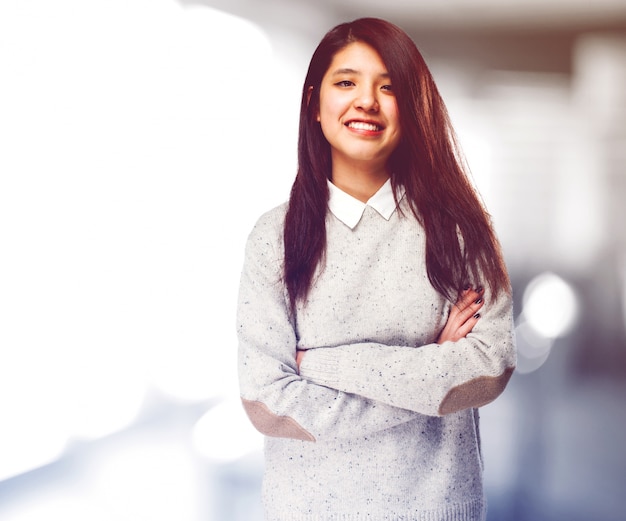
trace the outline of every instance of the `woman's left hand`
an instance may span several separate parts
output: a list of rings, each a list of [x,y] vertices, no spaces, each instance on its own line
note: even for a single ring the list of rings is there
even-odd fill
[[[298,370],[300,369],[300,366],[306,352],[305,350],[297,350],[296,353],[296,362]]]
[[[482,296],[483,292],[482,288],[476,289],[467,289],[462,293],[460,298],[452,307],[447,321],[437,340],[438,344],[448,341],[456,342],[470,333],[480,317],[479,310],[484,305],[484,300]]]

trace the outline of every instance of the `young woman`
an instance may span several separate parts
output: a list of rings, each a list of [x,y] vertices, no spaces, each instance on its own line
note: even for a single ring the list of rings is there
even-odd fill
[[[288,203],[263,215],[249,236],[241,282],[238,315],[240,390],[245,409],[254,426],[266,436],[263,496],[267,521],[484,520],[485,514],[477,408],[494,400],[504,389],[515,366],[510,286],[500,250],[487,214],[462,169],[446,110],[424,60],[409,37],[396,26],[378,19],[361,19],[335,27],[323,38],[312,58],[304,85],[301,108],[298,170]]]

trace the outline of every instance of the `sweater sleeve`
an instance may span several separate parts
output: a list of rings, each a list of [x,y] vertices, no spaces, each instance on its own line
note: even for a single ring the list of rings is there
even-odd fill
[[[248,238],[238,300],[237,325],[239,346],[238,359],[239,386],[244,409],[254,426],[264,435],[312,441],[363,436],[404,423],[416,417],[416,413],[354,394],[333,389],[307,380],[299,375],[295,359],[297,340],[295,328],[288,311],[285,287],[282,278],[282,255],[278,254],[282,239],[282,219],[278,219],[275,212],[266,215],[260,219]]]
[[[389,346],[376,343],[362,343],[313,349],[306,352],[300,367],[300,375],[308,380],[340,391],[352,393],[387,404],[428,415],[439,416],[472,407],[480,407],[494,400],[503,391],[513,372],[516,362],[511,296],[503,291],[495,301],[486,297],[486,304],[481,310],[482,316],[470,334],[458,341],[424,345],[419,347]]]

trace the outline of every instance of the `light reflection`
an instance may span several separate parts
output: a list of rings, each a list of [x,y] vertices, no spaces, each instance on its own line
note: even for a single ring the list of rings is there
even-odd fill
[[[83,498],[49,498],[42,501],[31,501],[21,507],[9,512],[9,519],[12,521],[62,521],[120,521],[120,518],[115,518],[103,512],[101,507]]]
[[[240,401],[236,399],[230,399],[221,403],[203,415],[193,428],[193,443],[195,448],[202,456],[215,463],[227,463],[235,461],[256,451],[262,450],[262,436],[254,429],[246,416]]]
[[[233,302],[221,298],[221,292],[235,298],[243,234],[237,235],[241,222],[231,212],[235,195],[246,206],[236,174],[259,171],[273,134],[265,113],[262,132],[247,141],[244,155],[238,135],[252,123],[242,101],[248,106],[254,83],[255,107],[272,105],[268,82],[255,81],[270,64],[272,57],[268,36],[254,23],[210,8],[185,8],[175,0],[15,1],[0,2],[0,68],[4,73],[0,88],[0,171],[3,175],[0,205],[2,254],[0,261],[0,314],[3,320],[0,343],[7,356],[0,366],[0,396],[12,397],[15,407],[1,406],[3,427],[0,431],[0,479],[18,475],[58,459],[72,440],[96,440],[129,427],[141,410],[147,390],[154,388],[184,401],[203,400],[224,389],[226,379],[235,383],[232,338]],[[266,176],[256,175],[269,191]],[[251,189],[249,197],[259,197],[259,191]]]
[[[86,470],[90,487],[88,492],[95,503],[100,504],[112,519],[159,521],[195,519],[199,491],[196,485],[194,462],[189,451],[178,439],[151,437],[147,436],[139,440],[131,438],[113,445],[107,450],[97,455]]]
[[[516,345],[518,353],[518,361],[516,371],[521,374],[526,374],[537,370],[546,362],[551,352],[554,340],[538,334],[527,322],[522,322],[515,327],[516,339]]]
[[[225,349],[224,346],[236,346],[237,340],[235,334],[225,334],[216,327],[212,341],[199,343],[197,333],[195,339],[186,331],[180,331],[178,338],[171,340],[172,345],[176,345],[176,349],[172,349],[169,345],[157,346],[151,354],[148,362],[151,383],[163,394],[177,401],[184,402],[201,402],[225,395],[236,390],[237,386],[236,361],[236,349]],[[206,321],[207,317],[198,317],[198,324]],[[222,308],[222,312],[234,308],[234,306]],[[228,317],[222,318],[227,324]],[[213,316],[220,316],[218,311]]]
[[[548,339],[553,339],[567,334],[573,327],[577,318],[579,309],[578,299],[574,290],[565,280],[553,273],[544,273],[534,278],[528,285],[524,292],[523,299],[523,315],[529,326],[533,328],[536,333]]]
[[[122,357],[101,357],[97,364],[81,367],[78,375],[72,379],[79,384],[68,390],[67,402],[64,407],[65,421],[69,428],[68,435],[85,440],[98,439],[120,431],[131,425],[141,410],[146,392],[146,382],[135,366]]]
[[[68,441],[67,433],[63,427],[58,425],[58,419],[52,415],[43,413],[35,408],[29,410],[22,396],[13,395],[13,399],[17,406],[2,409],[3,418],[0,433],[0,482],[50,463],[58,459],[65,451]]]

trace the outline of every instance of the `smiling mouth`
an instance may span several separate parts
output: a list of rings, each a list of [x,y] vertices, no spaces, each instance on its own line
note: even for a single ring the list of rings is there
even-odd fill
[[[374,131],[382,131],[384,128],[380,126],[373,123],[364,122],[360,121],[352,121],[345,124],[350,128],[357,130]]]

